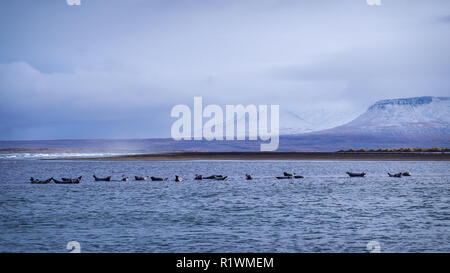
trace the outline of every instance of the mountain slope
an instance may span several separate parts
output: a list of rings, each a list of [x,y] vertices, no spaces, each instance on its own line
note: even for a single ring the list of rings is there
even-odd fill
[[[384,100],[380,101],[371,106],[367,111],[354,120],[348,123],[327,131],[333,133],[366,134],[379,135],[406,136],[410,137],[439,135],[440,136],[450,136],[450,97],[417,97],[411,98]]]
[[[349,123],[331,129],[300,135],[283,137],[281,143],[281,150],[331,150],[355,148],[407,147],[431,147],[435,146],[446,147],[450,147],[450,97],[416,97],[414,98],[409,98],[386,100],[379,101],[373,105],[364,113]]]
[[[345,124],[355,118],[358,115],[353,111],[342,111],[337,110],[333,111],[329,111],[325,109],[315,110],[286,110],[282,109],[280,112],[280,134],[285,135],[307,133],[328,129]]]
[[[294,135],[280,135],[280,145],[278,151],[336,151],[341,149],[378,148],[423,147],[450,147],[450,97],[418,97],[413,98],[386,100],[379,101],[373,105],[364,113],[355,119],[343,125],[334,128],[321,131]],[[175,141],[171,139],[129,139],[127,140],[62,140],[40,141],[0,141],[0,149],[14,150],[18,148],[31,149],[53,149],[61,151],[65,151],[136,152],[189,151],[260,151],[260,141]],[[297,124],[292,119],[294,129]]]

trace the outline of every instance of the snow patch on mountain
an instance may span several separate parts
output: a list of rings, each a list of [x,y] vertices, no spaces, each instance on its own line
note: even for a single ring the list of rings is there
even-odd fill
[[[280,106],[279,121],[279,129],[280,135],[291,135],[319,131],[335,127],[346,123],[354,119],[360,114],[353,111],[318,109],[320,110],[287,110]],[[238,122],[243,122],[247,125],[245,131],[248,138],[250,131],[248,115],[244,117],[229,119],[220,124],[224,133],[228,126],[236,128]],[[205,129],[211,130],[210,126],[205,126]],[[253,133],[260,135],[257,131]],[[204,122],[208,121],[205,117]]]
[[[360,114],[350,110],[329,110],[325,109],[311,110],[300,110],[281,110],[280,115],[280,134],[286,135],[306,133],[318,131],[327,129],[339,126],[351,121]]]
[[[294,110],[287,108],[280,107],[280,135],[296,135],[308,133],[343,134],[352,134],[367,135],[374,134],[388,136],[392,136],[421,135],[425,136],[433,134],[445,137],[450,135],[450,97],[435,97],[427,96],[421,97],[381,100],[369,107],[367,111],[362,114],[356,110],[348,108],[326,109],[302,109],[299,105],[299,108]],[[246,122],[246,131],[247,138],[249,134],[248,117],[238,120],[231,119],[225,121],[225,124],[221,124],[225,133],[226,126],[235,126],[239,122]]]
[[[393,134],[398,134],[402,135],[415,134],[427,135],[431,134],[450,135],[450,97],[432,97],[428,96],[426,97],[405,98],[399,99],[383,100],[378,102],[373,105],[363,114],[354,120],[344,125],[332,129],[332,131],[349,132],[360,132],[392,135]]]

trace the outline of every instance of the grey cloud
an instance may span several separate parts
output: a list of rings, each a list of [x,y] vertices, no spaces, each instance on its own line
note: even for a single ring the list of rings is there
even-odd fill
[[[449,42],[446,26],[426,23],[450,12],[450,1],[435,0],[432,5],[427,1],[384,1],[381,7],[369,7],[364,0],[280,1],[183,1],[109,1],[82,1],[81,7],[70,7],[62,1],[10,1],[3,3],[0,14],[0,139],[119,137],[168,137],[172,120],[169,115],[171,107],[177,104],[192,104],[193,96],[204,96],[204,104],[280,104],[282,109],[341,109],[346,108],[363,109],[377,99],[415,95],[447,95],[449,88]]]
[[[450,15],[447,15],[443,16],[439,16],[437,19],[437,21],[441,23],[448,24],[450,23]]]

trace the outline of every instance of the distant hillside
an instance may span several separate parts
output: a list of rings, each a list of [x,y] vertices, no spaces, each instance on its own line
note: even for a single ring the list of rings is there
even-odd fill
[[[354,120],[346,124],[327,131],[329,133],[334,133],[365,134],[402,137],[422,137],[429,138],[450,136],[450,97],[418,97],[415,98],[384,100],[378,102],[373,105],[363,114]]]
[[[343,125],[330,129],[311,133],[292,135],[285,135],[280,137],[280,145],[278,151],[335,151],[352,148],[356,149],[363,148],[367,149],[413,147],[450,147],[450,97],[415,97],[380,101],[371,106],[367,111],[355,119]],[[0,141],[0,148],[4,151],[23,151],[23,149],[48,149],[64,151],[141,152],[192,151],[259,151],[260,141],[175,141],[171,139],[127,139],[125,140],[61,140],[39,141]]]
[[[416,97],[378,101],[367,110],[367,111],[349,123],[330,129],[307,134],[283,137],[281,150],[299,150],[303,149],[322,150],[330,150],[356,148],[408,147],[450,147],[450,97]]]

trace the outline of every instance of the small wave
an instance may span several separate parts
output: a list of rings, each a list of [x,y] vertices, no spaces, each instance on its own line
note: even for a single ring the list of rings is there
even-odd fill
[[[0,154],[0,160],[13,160],[36,159],[43,159],[66,158],[76,158],[99,157],[105,157],[125,155],[134,155],[138,153],[94,153],[96,152],[89,153],[73,152],[75,153],[67,152],[64,153],[16,153]]]

